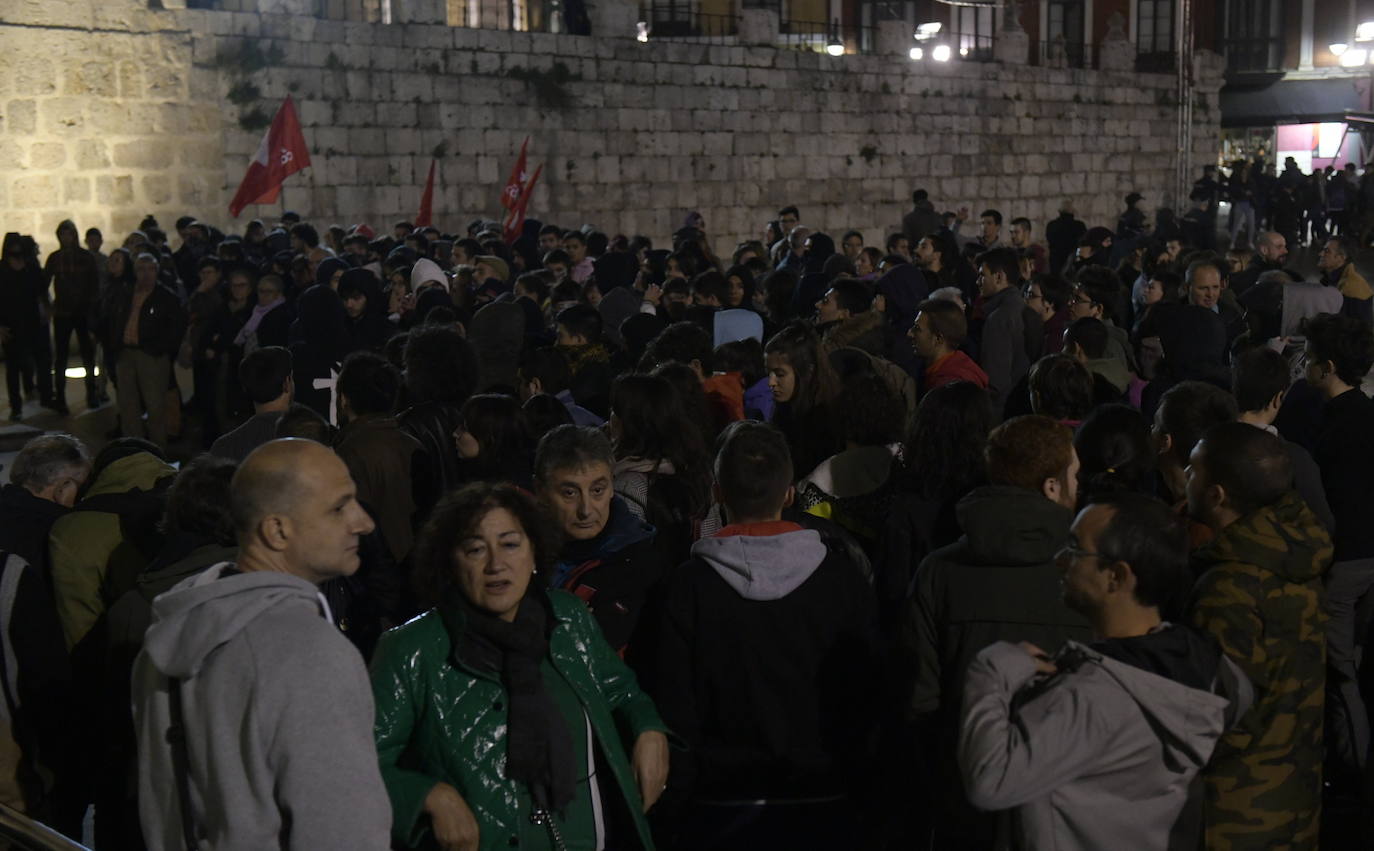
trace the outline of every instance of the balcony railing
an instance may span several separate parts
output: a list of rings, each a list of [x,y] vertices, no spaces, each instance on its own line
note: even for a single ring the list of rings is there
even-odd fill
[[[783,19],[779,24],[779,34],[777,46],[782,49],[791,49],[808,52],[832,53],[832,46],[838,44],[842,53],[854,54],[875,52],[877,40],[877,28],[851,25],[808,21],[792,21]]]
[[[1142,73],[1173,73],[1176,69],[1176,54],[1171,51],[1159,51],[1161,52],[1138,53],[1135,62],[1135,71]]]
[[[952,51],[951,58],[967,61],[984,62],[994,62],[995,37],[991,34],[979,33],[967,33],[951,32],[944,43],[949,44]]]
[[[1282,39],[1278,37],[1260,37],[1258,38],[1240,38],[1224,39],[1221,43],[1221,51],[1227,60],[1227,72],[1266,72],[1279,70],[1282,60],[1283,50]]]
[[[643,40],[664,41],[679,41],[712,44],[736,44],[739,28],[739,17],[735,15],[704,14],[681,6],[641,6],[639,21],[644,25],[639,37]]]
[[[1088,45],[1081,42],[1072,42],[1061,38],[1048,41],[1036,42],[1036,51],[1031,58],[1031,64],[1049,68],[1070,68],[1079,69],[1093,67],[1091,52]]]

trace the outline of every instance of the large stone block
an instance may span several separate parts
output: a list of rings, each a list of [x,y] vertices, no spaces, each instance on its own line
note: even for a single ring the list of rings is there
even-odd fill
[[[96,202],[105,205],[128,205],[134,201],[133,180],[132,175],[100,175],[95,178]]]
[[[130,169],[149,169],[164,168],[174,160],[174,152],[171,143],[142,140],[137,142],[118,143],[113,146],[113,162],[116,167]]]
[[[16,99],[8,102],[4,116],[4,131],[12,135],[31,135],[36,131],[37,123],[37,105],[34,100]]]
[[[10,201],[12,208],[34,210],[50,206],[60,194],[59,177],[49,174],[41,175],[24,175],[16,178],[11,182]]]
[[[62,167],[67,161],[67,148],[61,141],[57,142],[35,142],[29,146],[28,167],[34,169],[52,169]]]
[[[57,93],[57,63],[50,61],[38,61],[35,57],[26,61],[21,59],[12,69],[13,76],[12,81],[15,94],[23,96],[39,96]]]
[[[63,178],[63,200],[67,203],[81,203],[90,202],[92,195],[92,183],[89,177],[77,177],[69,176]]]
[[[66,95],[104,97],[119,97],[119,87],[117,67],[114,63],[108,62],[89,61],[80,64],[66,67],[63,72],[62,94]]]

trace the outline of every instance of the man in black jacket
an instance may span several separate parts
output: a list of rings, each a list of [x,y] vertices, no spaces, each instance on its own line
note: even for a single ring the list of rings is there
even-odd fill
[[[134,260],[135,282],[132,287],[113,297],[114,307],[109,318],[106,343],[115,360],[121,428],[126,436],[146,437],[163,448],[167,442],[167,394],[171,373],[171,358],[177,351],[186,327],[185,313],[176,295],[158,283],[158,260],[151,254],[143,253]],[[146,429],[142,416],[147,411]]]
[[[793,499],[793,468],[785,438],[772,426],[744,420],[727,428],[716,463],[717,487],[729,525],[692,546],[692,557],[670,579],[657,658],[657,700],[667,723],[689,743],[688,751],[674,763],[669,786],[691,803],[681,826],[683,848],[850,847],[856,834],[854,793],[860,772],[870,767],[866,733],[874,727],[873,696],[881,689],[874,665],[876,607],[871,586],[841,550],[828,547],[818,532],[782,520],[782,511]]]
[[[0,341],[5,355],[7,386],[12,422],[22,418],[21,377],[32,391],[36,373],[37,390],[45,406],[54,407],[51,363],[48,357],[47,332],[44,326],[46,290],[41,269],[31,254],[32,240],[12,231],[4,236],[3,256],[0,260]]]
[[[68,434],[49,434],[30,439],[14,459],[10,472],[10,483],[0,487],[0,550],[18,555],[50,582],[48,536],[54,522],[73,506],[91,471],[91,460],[86,447],[80,440]]]
[[[1239,298],[1258,281],[1259,276],[1265,271],[1283,269],[1288,252],[1286,237],[1281,233],[1270,231],[1259,234],[1256,240],[1255,251],[1248,266],[1243,270],[1230,276],[1228,280],[1228,288]]]
[[[1356,726],[1356,750],[1363,755],[1368,747],[1368,728],[1358,725],[1367,716],[1358,689],[1357,647],[1363,636],[1357,636],[1357,610],[1361,599],[1374,589],[1374,476],[1374,403],[1359,387],[1374,362],[1374,333],[1363,321],[1346,315],[1322,314],[1308,320],[1305,329],[1306,379],[1325,400],[1320,430],[1313,450],[1335,521],[1333,562],[1325,578],[1326,608],[1330,618],[1327,627],[1328,690],[1340,694]]]
[[[1087,232],[1087,227],[1082,221],[1075,218],[1073,201],[1066,198],[1059,207],[1059,215],[1048,223],[1045,230],[1046,240],[1049,246],[1049,259],[1051,271],[1059,273],[1074,254],[1079,242]]]
[[[955,753],[960,706],[967,666],[983,648],[997,641],[1028,641],[1052,654],[1069,638],[1087,643],[1092,637],[1087,620],[1063,603],[1055,555],[1066,543],[1076,501],[1079,464],[1070,429],[1044,416],[1023,416],[1009,420],[991,433],[985,452],[990,484],[973,490],[956,508],[963,535],[956,543],[931,553],[918,568],[907,652],[915,657],[916,677],[909,704],[923,743],[937,769],[931,773],[935,839],[932,848],[980,847],[993,839],[994,820],[975,813],[963,794]]]

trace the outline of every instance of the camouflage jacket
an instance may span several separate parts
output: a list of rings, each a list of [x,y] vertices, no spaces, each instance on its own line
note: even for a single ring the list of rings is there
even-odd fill
[[[1207,793],[1206,824],[1208,851],[1271,848],[1314,849],[1318,846],[1322,782],[1326,615],[1323,609],[1321,580],[1334,552],[1329,534],[1294,491],[1277,502],[1247,515],[1219,532],[1214,540],[1193,555],[1200,576],[1190,600],[1190,621],[1215,636],[1226,654],[1243,669],[1255,686],[1255,704],[1219,742],[1204,775]]]

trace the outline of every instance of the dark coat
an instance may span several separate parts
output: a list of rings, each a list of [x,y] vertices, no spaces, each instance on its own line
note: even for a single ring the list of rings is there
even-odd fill
[[[441,496],[466,483],[461,471],[453,434],[462,421],[461,405],[436,402],[423,402],[412,406],[395,417],[401,429],[415,439],[424,449],[429,463],[431,492],[417,494],[422,513],[426,514]]]
[[[6,483],[0,490],[0,550],[20,556],[50,582],[51,561],[49,556],[48,537],[53,525],[57,519],[68,513],[70,509],[48,500],[37,497],[21,486]]]
[[[958,776],[955,747],[966,670],[979,651],[997,641],[1029,641],[1052,655],[1066,640],[1092,641],[1092,631],[1087,621],[1064,604],[1060,589],[1060,572],[1053,561],[1057,552],[1065,543],[1074,513],[1031,490],[991,484],[972,491],[956,508],[963,535],[956,543],[931,553],[918,568],[905,641],[907,653],[916,659],[916,678],[911,694],[911,710],[923,727],[923,739],[944,778]],[[943,824],[951,832],[990,839],[991,821],[975,815],[958,783],[936,791]]]
[[[41,270],[35,264],[30,264],[19,270],[15,270],[6,262],[0,259],[0,327],[10,328],[17,342],[24,343],[37,335],[42,327],[40,306],[44,297],[45,287]]]
[[[1327,497],[1335,519],[1335,561],[1342,561],[1374,557],[1374,439],[1374,402],[1359,389],[1352,389],[1326,402],[1323,408],[1321,425],[1312,455],[1320,470]]]
[[[610,646],[625,657],[628,648],[638,643],[638,627],[645,607],[655,605],[661,582],[670,566],[656,547],[656,529],[634,515],[620,497],[613,497],[611,515],[601,533],[590,541],[567,541],[550,576],[551,587],[568,591],[584,601],[591,610]]]
[[[153,356],[172,356],[176,354],[184,336],[187,324],[187,316],[176,295],[164,286],[156,285],[143,303],[138,320],[139,349]],[[133,304],[134,286],[124,286],[113,300],[103,342],[115,358],[124,346],[124,331]]]
[[[420,443],[401,429],[393,417],[373,414],[361,416],[349,423],[341,432],[335,450],[346,464],[358,490],[358,500],[374,508],[374,515],[396,562],[403,562],[412,549],[417,511],[415,496],[417,475],[423,477],[430,464]]]
[[[693,557],[675,571],[668,584],[658,652],[656,699],[669,726],[687,741],[688,751],[674,757],[671,786],[691,796],[694,791],[711,798],[750,800],[843,794],[852,791],[859,772],[870,763],[863,743],[874,716],[869,697],[878,690],[876,655],[876,612],[872,590],[857,566],[816,532],[785,521],[730,528],[693,546]],[[752,571],[752,582],[737,576]]]
[[[1053,271],[1062,269],[1075,252],[1079,241],[1083,238],[1087,231],[1086,224],[1075,218],[1072,213],[1061,212],[1058,217],[1047,223],[1045,230],[1046,240],[1049,246],[1050,267]]]

